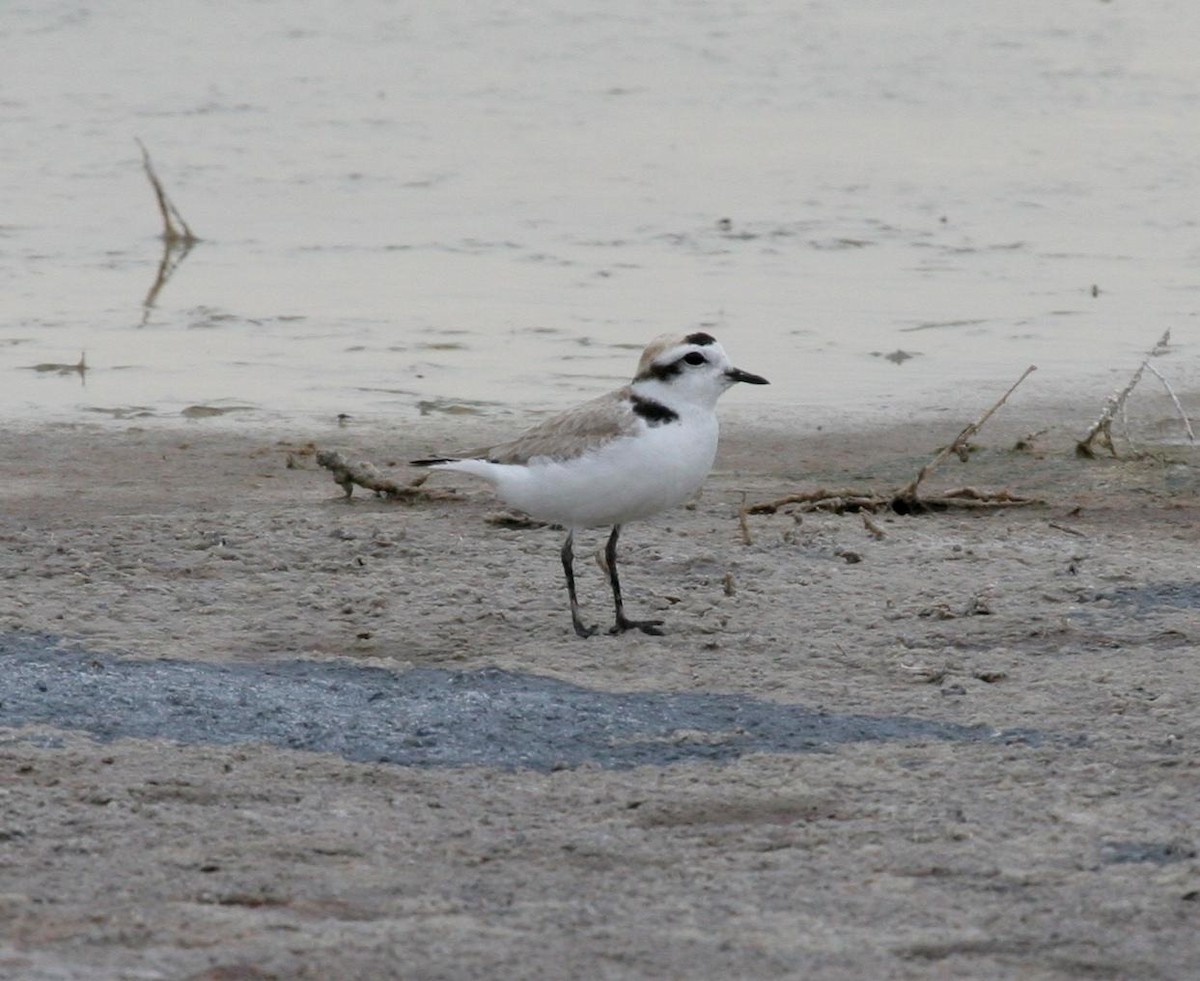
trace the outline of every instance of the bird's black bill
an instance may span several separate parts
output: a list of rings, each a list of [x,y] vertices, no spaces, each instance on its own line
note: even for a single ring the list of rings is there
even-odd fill
[[[750,373],[737,368],[731,368],[726,371],[726,375],[731,381],[759,385],[764,385],[769,384],[768,380],[761,376]]]

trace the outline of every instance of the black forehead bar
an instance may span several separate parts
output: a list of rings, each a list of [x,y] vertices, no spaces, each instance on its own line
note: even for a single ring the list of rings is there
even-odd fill
[[[686,354],[667,364],[661,364],[652,362],[646,371],[641,377],[652,377],[664,381],[681,374],[684,368]],[[696,332],[684,338],[684,342],[701,347],[716,344],[715,338],[704,332]]]

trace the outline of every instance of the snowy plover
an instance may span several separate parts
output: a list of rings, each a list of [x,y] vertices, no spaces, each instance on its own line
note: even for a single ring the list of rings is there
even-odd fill
[[[584,625],[579,611],[573,567],[573,542],[576,528],[613,526],[604,552],[617,615],[611,634],[635,628],[649,634],[660,634],[661,620],[630,620],[625,615],[617,570],[616,547],[622,524],[652,515],[687,500],[701,485],[714,463],[718,441],[718,423],[714,408],[720,395],[735,383],[768,384],[765,378],[734,368],[722,347],[706,332],[661,336],[650,343],[642,354],[635,377],[629,385],[551,417],[511,441],[451,457],[416,460],[412,464],[466,473],[485,479],[506,503],[540,520],[562,525],[568,531],[561,553],[575,632],[584,638],[598,630]]]

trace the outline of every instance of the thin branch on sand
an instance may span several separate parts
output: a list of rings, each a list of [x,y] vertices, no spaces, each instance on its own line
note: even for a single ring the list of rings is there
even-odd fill
[[[456,499],[458,495],[451,491],[440,489],[426,489],[421,486],[431,474],[425,472],[408,484],[401,484],[385,476],[372,464],[366,461],[350,462],[339,451],[318,451],[315,458],[318,465],[331,471],[334,481],[342,487],[346,497],[350,498],[356,485],[389,499],[410,502],[418,500],[447,499]]]
[[[1076,446],[1077,455],[1089,458],[1096,457],[1093,443],[1107,448],[1113,457],[1118,456],[1112,433],[1112,425],[1118,412],[1125,413],[1127,399],[1137,385],[1145,371],[1149,370],[1162,382],[1180,415],[1191,442],[1195,443],[1195,436],[1188,417],[1174,391],[1160,372],[1151,365],[1150,358],[1163,354],[1169,349],[1171,331],[1167,329],[1155,344],[1124,387],[1107,398],[1100,416]]]
[[[860,513],[865,530],[875,539],[881,540],[887,537],[885,531],[873,520],[868,512],[864,511]]]
[[[1112,456],[1116,457],[1117,453],[1111,430],[1117,412],[1121,410],[1127,398],[1139,381],[1149,362],[1144,360],[1127,384],[1120,390],[1107,398],[1102,413],[1085,435],[1076,445],[1076,455],[1092,458],[1096,455],[1092,444],[1097,443],[1109,450]]]
[[[921,468],[914,480],[899,491],[888,492],[819,489],[813,491],[789,494],[775,500],[741,507],[739,516],[743,541],[749,544],[750,532],[746,522],[747,515],[775,513],[782,508],[792,506],[801,511],[821,511],[839,514],[862,513],[866,530],[878,538],[884,532],[867,517],[871,514],[889,508],[900,515],[952,508],[981,508],[1014,507],[1042,503],[1039,499],[1018,496],[1008,491],[985,491],[967,487],[944,492],[936,497],[918,497],[920,484],[948,457],[953,454],[966,461],[969,441],[1007,400],[1015,390],[1037,367],[1031,365],[996,403],[976,420],[965,427],[951,444],[941,450]]]
[[[1043,503],[1040,499],[1023,497],[1006,490],[988,491],[966,487],[944,492],[936,497],[924,497],[914,502],[900,498],[896,492],[866,492],[852,491],[832,492],[826,489],[786,495],[777,499],[748,506],[742,509],[739,517],[743,523],[746,515],[773,514],[785,507],[796,506],[797,511],[817,511],[837,514],[858,513],[869,515],[888,508],[900,514],[916,513],[925,510],[943,510],[951,508],[975,508],[1012,507]],[[748,534],[747,528],[743,533],[743,542]],[[867,525],[868,531],[875,532],[871,525]]]
[[[1158,378],[1163,385],[1172,401],[1182,421],[1190,443],[1196,444],[1196,437],[1187,414],[1174,390],[1165,377],[1150,363],[1146,362],[1147,369]]]
[[[747,519],[746,491],[742,493],[741,505],[739,509],[739,526],[743,544],[749,546],[753,544],[753,540],[750,528]]]
[[[999,400],[978,419],[965,427],[951,444],[943,449],[921,468],[912,482],[896,494],[892,507],[900,512],[905,504],[920,508],[918,490],[921,483],[947,458],[954,453],[964,462],[967,458],[969,440],[977,433],[991,416],[1003,405],[1015,390],[1030,374],[1036,370],[1036,366],[1031,364]],[[898,502],[902,507],[895,507]]]
[[[789,494],[775,500],[746,506],[741,509],[742,515],[771,514],[786,506],[797,505],[801,511],[822,511],[840,514],[864,511],[872,512],[886,505],[895,495],[847,490],[837,491],[823,488],[809,492]],[[749,534],[746,528],[743,539]]]

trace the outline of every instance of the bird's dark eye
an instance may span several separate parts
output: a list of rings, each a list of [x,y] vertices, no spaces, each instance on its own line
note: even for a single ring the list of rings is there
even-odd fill
[[[698,352],[690,352],[682,359],[689,365],[697,366],[706,363],[706,359],[704,355]]]

